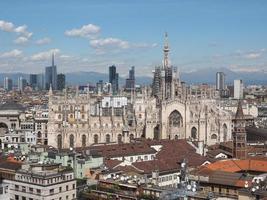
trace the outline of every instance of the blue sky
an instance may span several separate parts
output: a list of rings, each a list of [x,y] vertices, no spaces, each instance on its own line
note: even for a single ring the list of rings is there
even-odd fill
[[[199,68],[214,67],[227,67],[236,71],[267,70],[267,25],[267,1],[261,0],[183,0],[100,0],[93,1],[87,0],[72,1],[64,0],[39,0],[9,0],[0,2],[0,72],[7,72],[19,71],[28,72],[42,72],[45,66],[50,64],[50,58],[51,52],[56,52],[56,62],[58,66],[58,71],[64,72],[79,71],[92,71],[107,72],[108,65],[115,64],[122,75],[126,74],[131,65],[136,65],[137,74],[150,75],[155,65],[161,65],[162,61],[163,32],[167,31],[169,36],[171,63],[182,71],[191,71]]]

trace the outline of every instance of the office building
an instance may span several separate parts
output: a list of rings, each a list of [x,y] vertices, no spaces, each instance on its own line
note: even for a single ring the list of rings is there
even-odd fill
[[[103,93],[103,89],[104,85],[103,80],[99,80],[96,84],[96,93],[98,94],[102,94]]]
[[[5,77],[4,80],[4,89],[7,91],[11,91],[13,87],[13,83],[12,79],[11,79],[7,77]]]
[[[225,90],[225,74],[222,72],[217,72],[216,75],[216,90]]]
[[[33,90],[37,89],[37,79],[38,75],[36,74],[30,74],[29,79],[29,85],[33,88],[31,89],[35,89]]]
[[[61,74],[63,73],[57,75],[57,88],[58,90],[62,90],[65,89],[65,85],[66,83],[65,78],[65,74]]]
[[[234,80],[234,98],[237,99],[243,99],[243,81],[241,80]]]
[[[27,80],[22,77],[20,77],[19,76],[17,85],[18,87],[19,92],[20,91],[24,91],[24,90],[27,85]]]
[[[49,66],[45,68],[45,89],[48,90],[49,90],[51,84],[53,90],[57,90],[57,68],[55,64],[54,63],[54,53],[52,56],[52,66]]]
[[[10,191],[11,199],[16,200],[26,200],[40,199],[45,200],[58,199],[67,199],[71,200],[76,199],[76,182],[74,178],[74,174],[73,171],[68,170],[60,168],[60,164],[43,164],[35,163],[37,164],[22,165],[22,168],[16,172],[15,180],[10,180]]]
[[[118,82],[119,78],[119,74],[117,73],[116,72],[116,67],[117,66],[113,65],[109,67],[109,84],[110,82],[112,86],[112,90],[113,94],[117,94],[119,89],[119,86]]]
[[[131,91],[135,89],[135,68],[133,65],[132,67],[129,71],[129,78],[126,79],[126,83],[125,88],[126,90]]]
[[[37,74],[37,89],[42,90],[46,87],[44,87],[45,85],[45,79],[44,74],[40,73],[42,74]]]

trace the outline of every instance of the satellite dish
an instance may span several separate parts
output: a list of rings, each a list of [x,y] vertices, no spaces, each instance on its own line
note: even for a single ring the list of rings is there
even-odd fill
[[[253,192],[257,191],[256,190],[253,186],[252,191]]]
[[[187,185],[187,189],[190,190],[192,189],[192,186],[191,185]]]
[[[196,192],[196,188],[194,186],[192,189],[193,192]]]
[[[70,147],[70,151],[73,151],[73,149],[74,148]]]
[[[107,177],[108,179],[112,178],[110,173],[109,175],[108,173]]]
[[[186,164],[183,162],[181,165],[182,168],[184,168]]]

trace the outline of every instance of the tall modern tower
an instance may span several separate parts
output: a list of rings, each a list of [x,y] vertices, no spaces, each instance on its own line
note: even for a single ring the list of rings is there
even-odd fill
[[[51,84],[53,90],[57,90],[57,68],[55,64],[54,63],[54,52],[52,55],[52,66],[49,66],[45,68],[45,89],[48,90],[49,90]]]
[[[119,89],[118,78],[119,80],[119,75],[120,74],[116,73],[116,67],[117,66],[113,65],[109,67],[109,82],[112,86],[112,90],[113,94],[117,94]]]
[[[24,91],[24,90],[27,85],[27,80],[22,77],[19,77],[18,80],[18,85],[17,83],[18,87],[19,92],[20,91]]]
[[[225,74],[222,72],[217,72],[216,75],[216,90],[220,91],[225,90]]]
[[[4,89],[7,91],[11,91],[13,87],[13,83],[12,79],[11,79],[7,77],[5,77],[4,80]]]
[[[129,71],[129,78],[126,79],[125,89],[129,91],[134,90],[135,88],[135,68],[133,65]]]
[[[234,80],[234,98],[237,99],[243,99],[243,81],[241,80]]]
[[[65,83],[66,85],[65,81],[66,83],[65,78],[65,74],[61,74],[63,73],[57,75],[57,88],[58,90],[62,90],[65,89]]]

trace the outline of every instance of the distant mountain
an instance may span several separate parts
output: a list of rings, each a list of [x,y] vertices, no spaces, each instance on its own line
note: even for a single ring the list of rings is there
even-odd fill
[[[226,83],[229,84],[233,84],[234,79],[241,79],[243,80],[245,84],[267,84],[267,73],[259,71],[257,72],[235,72],[230,70],[226,68],[203,68],[193,72],[183,73],[181,73],[181,79],[186,82],[191,83],[197,84],[198,83],[202,83],[215,84],[216,80],[216,72],[217,72],[221,71],[225,73],[226,77]]]
[[[235,79],[241,79],[247,84],[263,84],[267,85],[267,73],[259,71],[260,72],[235,72],[230,70],[226,68],[204,68],[191,72],[181,72],[181,80],[191,84],[206,83],[211,84],[215,84],[216,78],[216,72],[221,71],[226,74],[226,84],[232,84]],[[67,84],[72,85],[85,85],[89,83],[94,84],[100,80],[107,82],[108,80],[108,74],[104,73],[94,72],[86,72],[82,71],[78,72],[66,73],[66,80]],[[17,83],[17,79],[21,76],[28,80],[29,80],[29,74],[23,73],[0,73],[0,85],[3,85],[3,81],[6,76],[13,79],[13,84],[16,85]],[[152,83],[152,77],[146,76],[136,76],[136,84],[147,85]],[[120,76],[119,81],[119,85],[125,85],[125,78]]]

